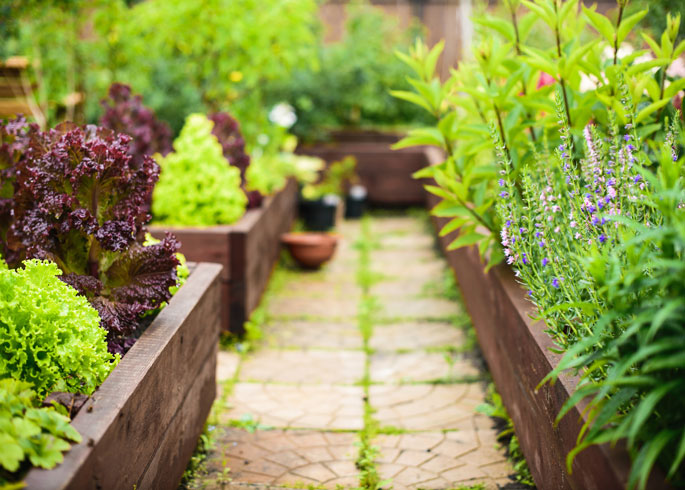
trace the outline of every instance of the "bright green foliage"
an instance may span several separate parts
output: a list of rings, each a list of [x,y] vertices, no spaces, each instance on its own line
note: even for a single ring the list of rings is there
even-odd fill
[[[91,307],[86,298],[77,294],[76,290],[61,281],[58,276],[62,274],[56,264],[45,261],[29,260],[20,268],[14,270],[0,269],[0,378],[12,377],[29,383],[39,396],[43,397],[53,391],[91,394],[103,381],[118,362],[118,358],[107,352],[106,331],[99,327],[100,319],[96,310]]]
[[[99,100],[104,97],[111,83],[117,81],[130,85],[135,93],[140,93],[148,106],[178,134],[187,115],[196,112],[217,112],[228,109],[240,121],[242,131],[251,149],[260,134],[267,134],[272,145],[278,146],[279,133],[267,119],[268,109],[262,91],[267,81],[289,78],[292,70],[314,62],[317,30],[316,0],[149,0],[142,2],[119,0],[61,0],[57,2],[35,1],[17,11],[19,28],[4,34],[8,37],[0,40],[0,50],[4,56],[17,54],[27,56],[33,63],[29,76],[38,84],[37,99],[42,109],[47,112],[49,126],[58,120],[58,108],[66,94],[77,91],[86,95],[86,116],[89,121],[96,121],[101,111]]]
[[[357,178],[356,173],[356,159],[352,156],[347,156],[341,160],[331,163],[325,171],[320,182],[308,185],[303,188],[302,193],[303,197],[314,200],[322,197],[328,194],[343,196],[347,186]]]
[[[401,30],[394,19],[378,8],[363,2],[349,2],[346,6],[347,17],[343,37],[339,42],[326,43],[319,39],[317,57],[319,66],[302,68],[292,72],[290,77],[275,82],[267,86],[267,98],[274,103],[287,100],[295,109],[298,118],[291,131],[300,138],[307,141],[327,138],[330,128],[407,126],[413,123],[428,123],[431,118],[415,105],[392,98],[387,88],[411,88],[406,79],[411,70],[392,54],[397,50],[407,50],[413,41],[413,37],[421,33],[418,29]]]
[[[6,472],[15,473],[27,459],[34,466],[51,469],[63,460],[62,453],[70,448],[70,441],[81,442],[81,436],[70,424],[69,418],[60,414],[53,408],[36,408],[39,401],[30,384],[12,379],[1,379],[0,384],[0,467],[5,471],[0,471],[0,485],[7,484],[1,475]]]
[[[186,123],[178,138],[174,142],[174,151],[165,157],[158,156],[161,172],[160,177],[153,194],[153,214],[156,222],[172,225],[195,226],[209,226],[219,224],[230,224],[241,218],[245,211],[247,199],[241,188],[240,172],[238,168],[230,166],[223,155],[221,146],[212,134],[212,123],[202,114],[192,114],[187,118]]]
[[[670,99],[685,87],[685,79],[671,80],[667,88],[665,70],[685,49],[685,42],[675,43],[679,18],[669,19],[673,28],[664,33],[659,44],[644,34],[641,40],[649,49],[622,56],[618,50],[646,12],[624,15],[625,2],[619,2],[620,15],[613,19],[579,6],[578,0],[507,0],[508,20],[487,14],[475,20],[483,31],[473,53],[473,61],[461,63],[448,80],[441,84],[434,71],[442,49],[442,43],[429,50],[419,42],[410,55],[398,54],[414,71],[413,91],[393,91],[394,95],[422,107],[434,116],[436,125],[413,130],[396,148],[419,145],[435,145],[446,152],[447,161],[419,172],[417,176],[434,178],[438,185],[427,188],[442,199],[433,214],[452,218],[442,231],[446,233],[459,228],[460,234],[450,247],[456,248],[475,244],[492,265],[504,259],[497,238],[501,225],[493,207],[500,190],[496,183],[497,169],[493,164],[494,148],[490,135],[493,130],[497,134],[506,157],[511,163],[517,187],[521,170],[528,165],[536,165],[536,153],[544,154],[561,143],[553,93],[559,89],[565,120],[569,123],[573,140],[579,140],[586,125],[592,120],[602,134],[608,132],[612,112],[622,126],[633,116],[627,113],[623,102],[629,94],[638,110],[632,121],[640,138],[660,130],[665,117],[674,115]],[[545,29],[550,41],[536,46],[530,35],[534,28]],[[639,56],[650,52],[654,58],[650,61],[639,61]],[[521,15],[524,6],[529,11]]]

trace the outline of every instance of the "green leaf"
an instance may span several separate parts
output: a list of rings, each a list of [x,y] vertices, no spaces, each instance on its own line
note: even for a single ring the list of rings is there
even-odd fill
[[[0,466],[10,472],[14,472],[18,470],[20,465],[24,458],[24,451],[16,439],[5,433],[0,433]]]
[[[635,123],[640,123],[656,111],[670,103],[670,99],[665,99],[658,101],[651,104],[639,111],[635,119]]]
[[[444,40],[441,40],[431,49],[424,62],[424,78],[429,79],[433,77],[435,73],[435,69],[439,58],[444,48]]]
[[[444,225],[440,231],[438,235],[442,237],[447,235],[463,226],[466,223],[470,221],[469,218],[459,217],[461,218],[454,218]]]
[[[644,9],[622,20],[617,32],[617,41],[619,47],[638,22],[648,13],[649,9]]]
[[[415,129],[410,131],[408,135],[398,142],[392,145],[391,148],[395,150],[409,147],[429,145],[444,148],[445,146],[445,142],[442,133],[437,128],[431,127]]]
[[[405,91],[401,90],[390,90],[389,92],[392,96],[412,103],[426,109],[429,113],[434,114],[433,109],[430,104],[425,98],[418,94],[414,92]]]
[[[475,23],[485,26],[501,34],[507,41],[514,42],[515,40],[515,32],[511,23],[500,18],[492,16],[483,16],[481,17],[476,17],[473,19]]]
[[[476,232],[469,232],[460,236],[448,245],[447,250],[453,250],[464,247],[472,245],[478,242],[486,237],[486,236]]]
[[[645,32],[641,32],[640,34],[645,41],[650,47],[657,58],[661,58],[664,57],[660,47],[654,39],[646,33]]]
[[[585,15],[591,24],[605,39],[609,43],[613,45],[615,33],[613,25],[609,19],[600,13],[595,12],[594,5],[592,9],[588,8],[583,5],[582,9]]]

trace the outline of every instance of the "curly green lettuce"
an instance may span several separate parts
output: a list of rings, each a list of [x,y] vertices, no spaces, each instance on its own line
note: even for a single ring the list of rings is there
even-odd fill
[[[163,224],[185,226],[209,226],[219,224],[230,224],[240,219],[244,214],[248,200],[241,187],[241,177],[239,168],[229,165],[223,154],[222,147],[212,132],[213,123],[202,114],[193,114],[188,117],[179,137],[174,141],[174,151],[165,157],[156,156],[161,169],[159,181],[154,189],[152,210],[155,221]]]
[[[12,270],[0,264],[0,379],[13,378],[29,383],[38,396],[43,397],[54,391],[90,394],[103,382],[119,360],[119,356],[113,356],[108,352],[106,339],[107,333],[100,325],[100,317],[85,297],[78,294],[76,290],[59,279],[62,273],[56,264],[47,261],[26,260],[22,267]]]

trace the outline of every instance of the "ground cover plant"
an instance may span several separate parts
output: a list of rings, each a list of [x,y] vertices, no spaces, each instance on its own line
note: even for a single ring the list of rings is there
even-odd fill
[[[667,28],[658,42],[645,33],[630,42],[644,42],[646,49],[626,54],[620,47],[647,12],[626,13],[627,2],[619,1],[615,15],[604,16],[575,2],[539,1],[506,2],[511,20],[488,16],[477,21],[501,40],[476,46],[474,64],[462,66],[443,85],[432,76],[441,46],[429,51],[419,43],[411,56],[400,55],[416,70],[415,92],[396,92],[397,96],[413,101],[436,115],[437,125],[416,130],[398,146],[433,144],[446,151],[447,161],[418,175],[436,179],[429,190],[442,198],[434,214],[453,218],[441,232],[461,231],[450,249],[476,244],[489,267],[503,260],[513,266],[564,358],[545,381],[552,381],[568,368],[581,375],[581,383],[558,417],[588,396],[587,420],[568,459],[569,472],[574,456],[589,445],[624,440],[633,460],[628,487],[645,488],[654,465],[659,464],[676,487],[684,484],[685,431],[680,407],[683,397],[682,319],[685,308],[682,297],[683,166],[679,154],[683,139],[674,103],[685,85],[685,81],[669,76],[668,68],[685,50],[685,42],[678,42],[679,16],[666,16]],[[527,38],[536,23],[548,27],[552,47],[546,50],[532,46]],[[639,59],[651,51],[651,60]]]

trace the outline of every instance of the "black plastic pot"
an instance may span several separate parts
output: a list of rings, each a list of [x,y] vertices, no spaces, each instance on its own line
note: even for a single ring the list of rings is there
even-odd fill
[[[324,196],[326,197],[315,200],[301,199],[299,205],[299,215],[306,229],[313,231],[326,231],[332,229],[335,225],[336,212],[338,204],[338,199],[336,195],[334,200],[328,196]]]
[[[366,209],[367,199],[367,192],[365,188],[361,186],[353,186],[346,197],[345,206],[345,218],[350,219],[360,219]]]

